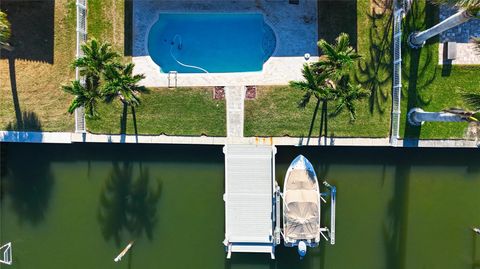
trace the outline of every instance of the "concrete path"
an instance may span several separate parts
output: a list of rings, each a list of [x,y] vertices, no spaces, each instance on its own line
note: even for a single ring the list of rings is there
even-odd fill
[[[227,124],[227,137],[243,137],[244,121],[244,109],[245,87],[243,86],[225,86],[226,107],[227,115],[226,114]]]
[[[178,136],[156,135],[114,135],[82,133],[52,132],[30,132],[0,131],[0,142],[44,143],[62,143],[66,144],[75,143],[99,143],[156,144],[177,144],[206,145],[245,144],[246,145],[265,145],[288,146],[306,146],[306,137],[218,137],[196,136]],[[480,148],[480,141],[470,140],[406,140],[400,139],[397,147],[445,148]],[[390,147],[389,138],[329,138],[326,146],[356,146],[379,147]],[[317,147],[323,142],[323,138],[311,138],[309,145],[312,147]]]

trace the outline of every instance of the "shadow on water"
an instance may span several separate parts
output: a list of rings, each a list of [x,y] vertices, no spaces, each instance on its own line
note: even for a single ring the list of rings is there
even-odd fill
[[[18,59],[45,62],[51,64],[54,62],[54,22],[55,0],[41,1],[30,1],[2,0],[0,3],[1,10],[6,12],[11,25],[11,29],[12,35],[10,41],[15,50],[7,55],[0,54],[0,58],[4,59],[6,55]]]
[[[355,75],[355,80],[371,92],[369,99],[369,109],[372,114],[376,109],[382,114],[385,110],[384,106],[388,100],[390,94],[390,90],[392,75],[392,68],[391,49],[392,45],[391,32],[387,29],[392,29],[393,19],[392,6],[393,1],[382,1],[376,0],[371,5],[377,6],[370,11],[367,15],[370,23],[369,28],[369,41],[370,45],[368,58],[363,58],[358,62],[357,71]]]
[[[398,164],[395,169],[394,194],[388,205],[388,218],[384,224],[384,240],[386,255],[386,268],[397,269],[405,268],[406,249],[406,245],[408,222],[408,206],[409,196],[408,198],[409,189],[410,165],[406,164]]]
[[[47,159],[40,153],[33,151],[28,152],[28,154],[16,154],[13,147],[10,147],[5,155],[7,159],[1,181],[2,191],[0,200],[3,200],[3,195],[11,199],[11,207],[18,217],[19,223],[22,224],[26,222],[33,225],[36,225],[43,221],[47,212],[54,183],[54,177],[51,171],[50,164],[50,160]]]
[[[162,188],[160,180],[155,180],[151,181],[148,168],[145,168],[140,165],[138,177],[135,177],[133,164],[126,162],[121,163],[114,162],[110,174],[106,180],[100,196],[100,202],[98,212],[98,218],[103,236],[108,241],[112,239],[119,248],[122,243],[140,238],[144,234],[149,240],[153,240],[153,229],[157,220],[157,205],[160,198]]]
[[[402,44],[402,51],[404,54],[404,66],[402,74],[408,82],[407,89],[407,110],[403,113],[408,113],[409,110],[415,107],[423,107],[432,101],[432,96],[426,96],[424,91],[434,80],[436,76],[436,66],[434,54],[436,52],[433,44],[438,43],[438,38],[431,38],[424,47],[420,49],[413,49],[408,46],[407,41],[409,33],[422,29],[428,28],[436,23],[436,16],[438,19],[438,9],[428,4],[423,8],[419,6],[419,3],[415,1],[403,24],[404,34]],[[419,145],[417,141],[420,136],[421,130],[421,126],[412,126],[406,120],[405,125],[404,138],[414,140],[406,141],[410,146],[414,146]],[[420,25],[419,21],[424,23]],[[405,92],[401,95],[405,96]]]

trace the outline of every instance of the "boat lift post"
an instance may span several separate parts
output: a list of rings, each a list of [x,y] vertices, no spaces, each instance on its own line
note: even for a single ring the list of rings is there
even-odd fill
[[[281,241],[281,237],[280,218],[280,198],[281,194],[280,187],[276,181],[275,182],[275,217],[274,221],[275,223],[274,238],[275,236],[274,241],[275,245],[279,245]]]
[[[323,184],[330,190],[331,204],[331,221],[329,233],[330,235],[330,241],[331,245],[334,245],[335,243],[335,224],[336,218],[335,220],[336,214],[336,187],[329,184],[328,182],[324,181]]]

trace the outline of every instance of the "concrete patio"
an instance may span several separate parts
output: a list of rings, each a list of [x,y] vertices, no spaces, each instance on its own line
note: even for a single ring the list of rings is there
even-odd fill
[[[196,1],[178,0],[176,1],[134,1],[133,44],[133,61],[135,65],[134,74],[142,73],[147,76],[142,82],[145,86],[154,87],[168,87],[168,74],[160,72],[160,68],[149,56],[147,48],[147,38],[150,27],[157,21],[159,12],[259,12],[264,14],[266,22],[272,27],[276,34],[277,46],[272,56],[264,65],[261,72],[214,73],[202,74],[178,74],[177,81],[177,86],[231,86],[254,85],[284,85],[293,80],[302,80],[301,68],[306,61],[315,61],[319,58],[316,43],[318,39],[317,18],[317,2],[312,0],[300,1],[299,5],[289,4],[287,0],[257,0],[229,1]],[[303,57],[307,52],[312,56],[307,60]]]

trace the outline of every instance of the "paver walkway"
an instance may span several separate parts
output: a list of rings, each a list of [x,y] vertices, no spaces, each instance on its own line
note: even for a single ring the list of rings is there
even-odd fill
[[[243,137],[244,119],[244,108],[245,86],[226,86],[225,89],[226,102],[227,120],[227,137]]]
[[[475,19],[475,18],[458,26],[444,32],[440,34],[439,52],[439,64],[456,64],[461,65],[480,64],[480,52],[476,49],[475,45],[471,42],[471,38],[476,37],[480,37],[480,19]],[[448,42],[450,41],[457,42],[456,47],[457,55],[455,60],[449,62],[443,60],[444,54],[444,42]],[[440,12],[439,16],[441,21],[456,13],[458,9],[442,5],[440,8]]]

